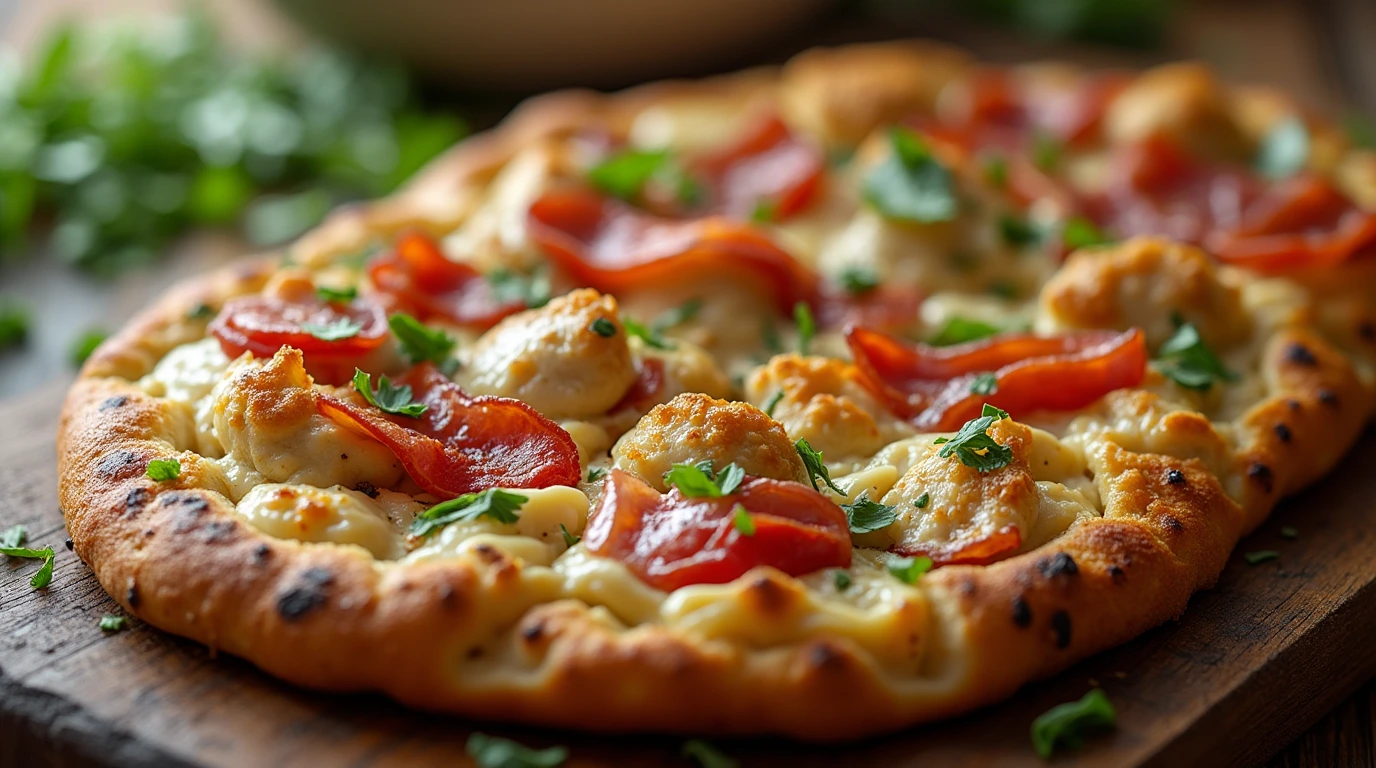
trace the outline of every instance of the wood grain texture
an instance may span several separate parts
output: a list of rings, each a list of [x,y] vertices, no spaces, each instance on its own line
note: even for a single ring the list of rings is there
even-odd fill
[[[1280,549],[1281,560],[1250,568],[1235,556],[1215,589],[1196,596],[1182,621],[1154,630],[1132,643],[1087,661],[1052,680],[1030,686],[1008,702],[973,715],[849,747],[800,747],[776,740],[740,740],[720,745],[747,765],[1033,766],[1041,764],[1031,752],[1026,731],[1033,717],[1056,703],[1080,697],[1095,682],[1103,686],[1119,709],[1121,727],[1060,764],[1086,766],[1177,765],[1254,765],[1266,759],[1376,672],[1368,641],[1376,632],[1376,566],[1370,554],[1376,532],[1376,506],[1370,503],[1371,478],[1376,472],[1375,431],[1332,476],[1285,506],[1238,550]],[[58,381],[32,395],[0,404],[0,528],[22,521],[37,544],[54,544],[58,552],[54,583],[43,591],[28,587],[33,563],[10,561],[0,592],[0,765],[75,764],[88,760],[121,765],[467,765],[462,748],[472,723],[410,711],[374,695],[327,695],[291,689],[241,662],[133,622],[132,630],[107,636],[96,627],[101,615],[118,612],[84,565],[64,547],[53,466],[55,419],[65,381]],[[570,765],[680,765],[677,740],[642,737],[609,738],[485,725],[482,729],[536,745],[567,744],[575,753]],[[1325,728],[1333,744],[1313,739],[1279,757],[1275,765],[1361,765],[1370,756],[1371,695]],[[1368,735],[1365,747],[1338,737],[1349,723]],[[1281,524],[1300,529],[1298,541],[1279,537]]]

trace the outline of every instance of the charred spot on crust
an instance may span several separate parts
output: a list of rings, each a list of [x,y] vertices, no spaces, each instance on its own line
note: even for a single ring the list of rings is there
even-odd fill
[[[259,543],[254,549],[252,554],[254,563],[260,565],[266,562],[272,551],[271,547],[266,543]]]
[[[1071,619],[1069,613],[1064,610],[1059,610],[1052,614],[1050,624],[1055,636],[1055,644],[1058,649],[1064,649],[1068,647],[1071,641]]]
[[[1287,346],[1285,353],[1285,358],[1287,362],[1307,367],[1313,367],[1317,365],[1317,359],[1309,348],[1303,344],[1298,342],[1293,342]]]
[[[520,629],[520,638],[527,643],[533,644],[539,642],[545,635],[545,622],[541,619],[536,619]]]
[[[1167,471],[1166,479],[1167,483],[1173,485],[1178,485],[1186,483],[1186,478],[1183,472],[1178,469],[1171,469]]]
[[[500,565],[507,562],[507,558],[501,551],[485,543],[479,543],[473,547],[473,550],[487,565],[494,566]]]
[[[140,458],[139,454],[126,449],[119,449],[104,455],[96,461],[94,468],[95,474],[102,478],[113,480],[126,479],[142,473],[145,464]]]
[[[374,484],[366,481],[362,481],[355,485],[354,490],[367,496],[370,498],[376,499],[379,495],[379,491]]]
[[[98,411],[102,412],[113,409],[122,407],[128,403],[129,399],[127,395],[116,395],[108,398],[101,403],[98,407]]]
[[[807,652],[809,664],[813,667],[820,670],[835,669],[845,665],[845,656],[843,652],[823,640],[810,645]]]
[[[197,529],[200,525],[201,518],[209,511],[209,505],[205,499],[197,494],[185,492],[171,492],[163,495],[164,504],[172,508],[173,520],[172,530],[176,533],[186,533]]]
[[[1164,514],[1161,519],[1163,525],[1172,532],[1179,533],[1184,531],[1184,527],[1183,522],[1173,515]]]
[[[1043,576],[1050,579],[1063,575],[1068,576],[1074,576],[1078,574],[1078,566],[1070,555],[1064,552],[1058,552],[1052,556],[1038,560],[1036,566]]]
[[[1286,403],[1290,410],[1296,412],[1300,410],[1302,406],[1298,400],[1294,399],[1288,399]]]
[[[1107,571],[1112,581],[1116,584],[1120,584],[1124,582],[1126,575],[1125,569],[1116,564],[1108,565]]]
[[[1333,390],[1326,388],[1318,389],[1317,396],[1319,402],[1327,406],[1337,406],[1339,402],[1339,398]]]
[[[1012,620],[1015,625],[1021,628],[1026,628],[1030,626],[1033,620],[1031,608],[1022,596],[1016,596],[1012,602]]]
[[[1247,472],[1248,477],[1256,481],[1265,493],[1272,493],[1274,477],[1272,470],[1265,464],[1258,462],[1254,462],[1249,465]]]
[[[125,499],[125,514],[130,517],[134,517],[142,511],[152,498],[151,492],[145,487],[140,486],[130,490]]]
[[[1285,423],[1278,423],[1274,425],[1273,430],[1282,443],[1290,443],[1293,437],[1292,431]]]
[[[279,596],[276,605],[279,614],[285,621],[297,621],[312,611],[323,606],[327,600],[326,590],[334,581],[334,575],[326,569],[318,567],[311,567],[302,572],[296,585]]]
[[[1358,323],[1357,332],[1361,339],[1369,343],[1376,342],[1376,324],[1369,320],[1365,320]]]
[[[468,659],[473,660],[480,658],[484,655],[484,649],[480,646],[475,646],[470,648],[469,648],[465,655]]]
[[[747,593],[755,605],[762,613],[771,614],[783,614],[792,602],[792,594],[786,587],[768,575],[763,575],[753,580],[747,587]]]
[[[127,604],[132,608],[137,608],[141,601],[141,596],[137,587],[138,586],[131,586],[127,589],[125,597]]]
[[[202,530],[205,543],[219,543],[234,539],[236,531],[236,526],[233,520],[217,520],[207,523]]]

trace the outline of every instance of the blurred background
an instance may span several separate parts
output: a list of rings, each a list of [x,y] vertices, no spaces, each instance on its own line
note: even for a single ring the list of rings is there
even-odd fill
[[[613,88],[662,77],[695,76],[783,60],[809,46],[905,37],[931,37],[959,44],[990,61],[1065,58],[1091,66],[1138,67],[1180,57],[1206,60],[1228,79],[1276,84],[1328,115],[1370,116],[1376,108],[1376,53],[1362,38],[1376,32],[1376,2],[1357,0],[697,0],[525,0],[502,2],[415,0],[0,0],[0,362],[0,394],[62,384],[93,346],[166,285],[228,259],[291,240],[340,202],[385,195],[437,153],[469,133],[492,125],[523,97],[562,86]]]

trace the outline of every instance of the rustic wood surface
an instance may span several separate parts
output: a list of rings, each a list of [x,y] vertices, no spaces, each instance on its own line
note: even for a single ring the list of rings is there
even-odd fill
[[[1056,703],[1077,698],[1097,681],[1119,708],[1120,728],[1060,764],[1082,766],[1185,765],[1251,765],[1264,761],[1376,672],[1369,639],[1376,634],[1376,506],[1369,502],[1376,465],[1375,431],[1332,476],[1284,506],[1238,550],[1280,549],[1279,561],[1249,567],[1236,555],[1215,589],[1197,595],[1182,621],[1165,626],[975,715],[843,748],[820,748],[767,740],[724,741],[720,746],[749,766],[896,765],[1037,766],[1026,732],[1033,717]],[[107,635],[96,626],[105,613],[120,613],[83,563],[61,545],[65,536],[56,498],[54,425],[64,380],[29,395],[0,405],[0,528],[23,522],[36,545],[54,545],[58,554],[53,583],[43,591],[29,588],[32,561],[10,561],[0,592],[0,765],[78,764],[87,759],[117,765],[465,765],[463,747],[471,722],[410,712],[375,695],[328,695],[294,690],[242,663],[133,621],[131,630]],[[607,737],[496,727],[489,730],[533,744],[566,744],[576,758],[569,765],[680,765],[677,738]],[[1372,759],[1369,739],[1364,752],[1313,749],[1314,765],[1365,765]],[[1369,703],[1329,729],[1370,722]],[[1280,538],[1281,524],[1298,528],[1298,540]]]

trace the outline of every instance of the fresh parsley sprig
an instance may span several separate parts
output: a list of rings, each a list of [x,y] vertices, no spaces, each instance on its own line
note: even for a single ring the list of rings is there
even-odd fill
[[[866,534],[885,528],[893,524],[897,518],[896,506],[886,505],[870,499],[866,490],[853,503],[840,505],[848,518],[850,533],[855,534]]]
[[[995,421],[1008,418],[1009,413],[985,403],[980,417],[966,422],[953,438],[938,437],[933,443],[943,446],[938,453],[938,457],[945,458],[954,454],[961,463],[982,472],[988,472],[1008,465],[1013,459],[1012,449],[998,443],[986,433]]]
[[[649,347],[662,350],[672,350],[676,348],[674,343],[663,337],[661,332],[628,317],[621,317],[621,323],[628,336],[639,338]]]
[[[408,384],[396,388],[385,375],[380,375],[378,390],[373,390],[371,384],[371,375],[357,368],[352,381],[355,390],[369,403],[386,413],[410,417],[418,417],[427,411],[428,406],[422,403],[416,403],[412,401],[413,390]]]
[[[35,589],[40,589],[49,585],[52,579],[55,557],[55,552],[51,546],[40,549],[22,546],[27,538],[27,532],[23,525],[16,525],[7,530],[0,537],[0,555],[24,559],[41,559],[43,563],[39,570],[30,578],[30,586]]]
[[[799,438],[795,443],[794,447],[803,462],[813,488],[820,491],[819,478],[824,486],[841,495],[847,495],[832,480],[828,470],[823,461],[822,453],[814,449],[805,438]]]
[[[439,529],[456,522],[475,520],[480,517],[487,516],[500,523],[509,524],[517,522],[519,509],[528,501],[529,497],[502,489],[492,488],[480,492],[466,494],[434,505],[418,514],[409,529],[409,534],[426,539]]]
[[[403,353],[413,363],[431,362],[438,366],[446,375],[451,375],[458,366],[458,362],[452,355],[457,344],[456,340],[443,330],[427,326],[411,315],[404,313],[395,313],[389,317],[389,327],[401,344]]]
[[[684,463],[674,464],[664,476],[665,484],[677,487],[682,495],[689,498],[713,498],[733,494],[739,487],[744,478],[744,471],[733,462],[728,464],[719,473],[713,472],[713,461],[705,460],[694,463]]]
[[[466,744],[466,752],[474,761],[478,768],[557,768],[567,761],[569,753],[568,748],[556,746],[541,750],[534,749],[510,740],[476,732],[471,734]]]
[[[933,567],[934,563],[930,557],[922,556],[914,557],[894,557],[887,562],[886,568],[891,575],[903,582],[910,585],[915,584]]]
[[[1207,391],[1217,382],[1231,382],[1237,380],[1237,375],[1227,369],[1204,341],[1195,325],[1188,322],[1180,322],[1173,336],[1162,344],[1158,352],[1157,367],[1160,372],[1180,386],[1197,391]]]
[[[336,341],[351,338],[359,334],[362,329],[362,325],[354,319],[347,317],[341,317],[327,323],[321,323],[307,322],[302,324],[302,329],[315,338],[325,341]]]
[[[949,346],[987,338],[1001,332],[1002,328],[996,325],[979,320],[958,316],[954,316],[949,318],[941,328],[926,341],[933,346]]]
[[[952,175],[949,170],[936,159],[921,136],[905,128],[895,127],[889,133],[890,155],[869,173],[864,182],[863,199],[886,218],[920,223],[954,220],[959,208]]]
[[[353,286],[348,286],[340,288],[336,288],[327,286],[317,286],[315,292],[318,299],[328,303],[347,303],[352,301],[357,298],[358,294],[357,288]]]
[[[1031,739],[1036,752],[1042,759],[1049,759],[1058,747],[1077,749],[1083,745],[1088,734],[1097,730],[1112,729],[1116,724],[1116,711],[1103,690],[1094,688],[1078,701],[1057,705],[1036,718],[1031,725]]]
[[[167,482],[177,479],[180,475],[182,467],[180,461],[174,457],[170,459],[156,459],[149,462],[145,474],[151,479],[158,482]]]
[[[794,321],[798,332],[798,340],[799,354],[808,355],[810,351],[810,345],[816,334],[816,324],[810,306],[802,301],[795,303],[793,310]]]

